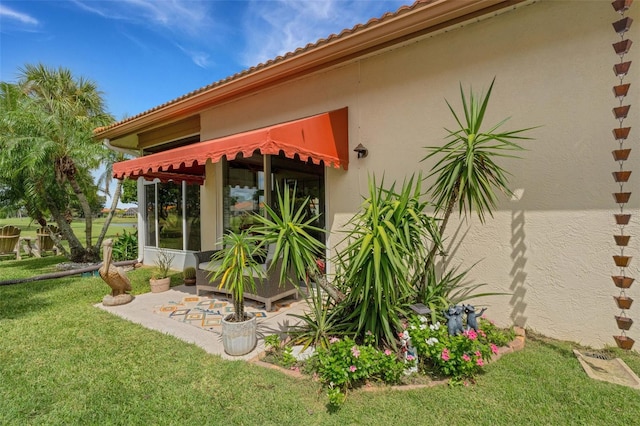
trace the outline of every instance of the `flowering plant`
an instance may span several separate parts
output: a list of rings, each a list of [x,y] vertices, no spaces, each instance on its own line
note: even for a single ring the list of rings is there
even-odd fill
[[[417,350],[421,363],[421,369],[427,369],[431,368],[437,373],[449,376],[455,381],[473,377],[493,355],[498,353],[498,345],[494,342],[499,339],[501,345],[505,339],[501,331],[494,326],[490,326],[488,321],[481,318],[478,331],[470,329],[459,335],[450,336],[446,327],[438,322],[434,324],[428,324],[427,318],[423,316],[413,316],[408,319],[407,330],[411,337],[412,344]],[[482,329],[486,327],[491,329],[491,336]]]
[[[380,350],[373,346],[373,336],[367,332],[364,344],[358,345],[352,338],[339,339],[335,337],[331,338],[327,348],[318,347],[310,362],[310,368],[316,373],[320,380],[328,389],[329,402],[333,405],[340,405],[344,400],[346,390],[354,387],[368,380],[377,380],[386,383],[398,383],[403,373],[405,366],[404,362],[398,359],[397,354],[388,349]]]

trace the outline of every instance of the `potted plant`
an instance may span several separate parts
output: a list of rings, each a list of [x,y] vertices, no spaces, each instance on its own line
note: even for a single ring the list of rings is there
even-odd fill
[[[170,284],[170,280],[169,273],[174,256],[174,255],[163,249],[159,249],[155,263],[156,267],[150,280],[151,292],[156,293],[163,292],[169,290]]]
[[[255,292],[255,280],[264,276],[264,271],[261,264],[254,260],[264,252],[258,239],[250,234],[247,230],[236,232],[227,232],[222,239],[222,244],[224,248],[216,252],[211,259],[210,268],[213,272],[210,277],[210,282],[215,282],[219,280],[219,288],[225,288],[231,294],[234,312],[221,320],[223,346],[226,353],[233,356],[245,355],[255,348],[257,341],[257,328],[256,317],[251,313],[244,312],[244,290]]]
[[[185,267],[183,271],[183,275],[184,283],[187,286],[191,286],[195,285],[196,281],[196,271],[195,267]]]

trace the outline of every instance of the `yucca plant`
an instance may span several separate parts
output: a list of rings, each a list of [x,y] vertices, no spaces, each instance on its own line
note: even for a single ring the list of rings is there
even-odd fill
[[[486,94],[477,96],[471,88],[467,99],[461,84],[460,91],[464,115],[464,123],[447,100],[447,105],[458,125],[457,129],[452,130],[446,129],[448,142],[438,147],[425,147],[429,153],[420,161],[440,157],[432,168],[427,178],[437,178],[428,191],[434,199],[436,213],[444,213],[440,228],[440,235],[444,235],[444,231],[456,203],[460,214],[467,214],[474,210],[483,224],[487,213],[493,217],[493,210],[496,206],[497,200],[496,192],[502,192],[508,195],[513,194],[508,187],[508,174],[495,160],[502,158],[520,158],[510,152],[524,150],[516,141],[532,139],[522,135],[535,127],[502,132],[497,131],[509,118],[504,119],[486,131],[482,129],[483,123],[495,80],[494,77]],[[427,260],[432,262],[438,247],[434,245]]]
[[[288,271],[292,270],[299,281],[306,281],[310,277],[319,285],[335,300],[339,301],[344,299],[344,295],[334,286],[328,283],[319,269],[318,260],[324,257],[326,249],[325,245],[314,237],[313,233],[325,233],[324,229],[314,226],[313,223],[318,219],[318,215],[307,217],[309,196],[301,200],[296,198],[296,187],[290,187],[285,184],[282,193],[277,186],[277,205],[275,209],[265,205],[266,217],[255,215],[254,220],[255,226],[251,229],[255,233],[261,235],[263,245],[275,245],[273,253],[274,259],[282,258],[282,265],[280,279],[281,284],[286,280]]]
[[[414,299],[413,275],[420,272],[425,261],[427,241],[432,241],[434,245],[440,246],[440,239],[435,220],[426,213],[427,203],[422,200],[421,178],[410,177],[399,192],[395,192],[395,184],[386,190],[383,183],[378,187],[374,178],[369,179],[369,196],[364,202],[359,212],[350,220],[345,240],[347,247],[335,256],[341,279],[349,289],[344,305],[345,312],[348,312],[345,323],[349,325],[349,331],[361,337],[370,332],[378,343],[395,345],[396,331],[400,329],[399,315],[403,313],[402,306]]]
[[[264,255],[264,251],[256,237],[251,235],[247,230],[237,232],[229,232],[223,235],[222,240],[223,249],[216,251],[212,257],[209,269],[213,271],[209,281],[214,282],[220,278],[219,288],[225,288],[231,293],[234,310],[232,318],[226,321],[241,322],[246,320],[244,309],[244,291],[255,292],[256,277],[264,277],[264,272],[261,265],[254,258]]]

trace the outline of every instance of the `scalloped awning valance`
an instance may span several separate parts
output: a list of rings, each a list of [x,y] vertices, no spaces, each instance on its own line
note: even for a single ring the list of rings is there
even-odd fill
[[[218,162],[223,156],[231,160],[241,153],[247,158],[257,150],[264,155],[277,155],[282,152],[287,158],[297,158],[303,161],[311,161],[317,164],[323,163],[338,168],[348,169],[349,152],[348,147],[348,108],[341,109],[305,118],[215,139],[200,142],[113,164],[113,176],[118,179],[143,177],[151,180],[157,178],[161,180],[187,181],[201,184],[204,180],[204,167],[207,160]]]

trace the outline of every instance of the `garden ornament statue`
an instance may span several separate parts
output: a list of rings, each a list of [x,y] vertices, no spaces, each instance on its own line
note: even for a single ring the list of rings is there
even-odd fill
[[[112,288],[112,293],[103,297],[103,305],[108,306],[122,305],[130,302],[134,297],[127,292],[132,290],[130,281],[123,269],[112,264],[112,239],[106,239],[103,243],[103,264],[99,269],[99,274],[104,281]]]
[[[405,330],[401,333],[399,333],[399,337],[401,345],[400,350],[403,355],[405,363],[409,363],[412,365],[405,370],[405,374],[409,375],[410,374],[419,372],[417,367],[418,363],[417,352],[416,348],[412,345],[410,336],[408,331]]]
[[[447,320],[447,326],[449,335],[454,336],[463,333],[464,331],[462,324],[462,315],[463,309],[459,306],[450,306],[447,311],[442,312]]]
[[[485,312],[487,308],[483,308],[479,313],[476,313],[473,305],[463,305],[465,314],[467,315],[467,330],[472,329],[477,332],[478,330],[478,326],[477,317],[482,316],[484,312]]]

